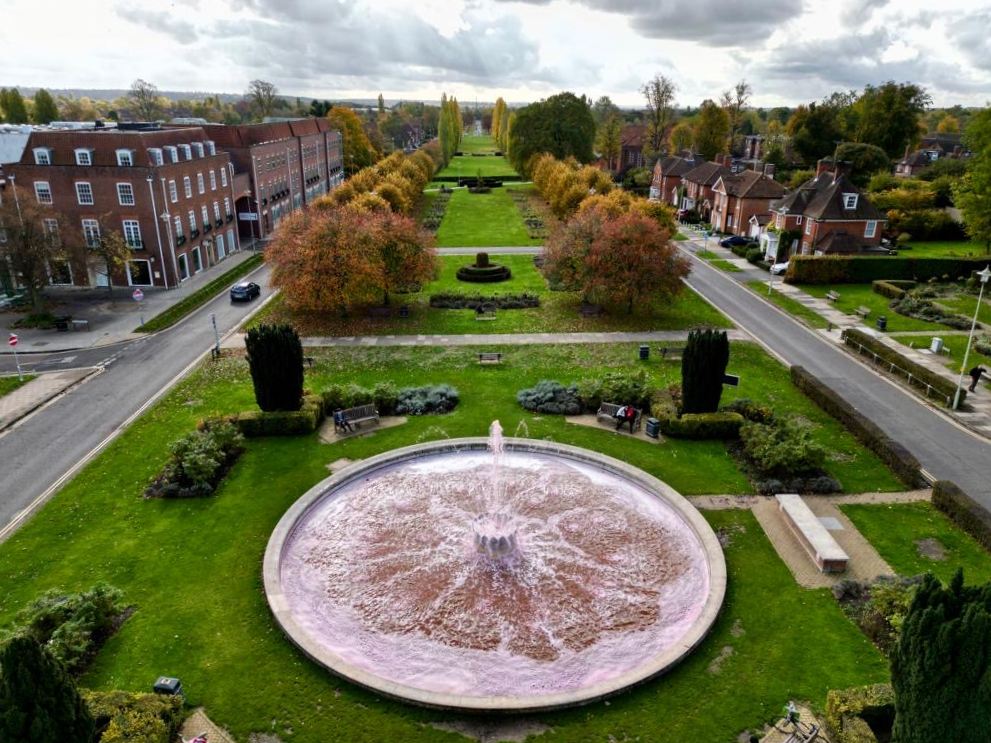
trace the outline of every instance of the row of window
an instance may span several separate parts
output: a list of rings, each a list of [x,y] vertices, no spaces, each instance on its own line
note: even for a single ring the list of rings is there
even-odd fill
[[[215,222],[211,224],[209,211],[206,205],[201,206],[202,230],[206,232],[210,231],[214,225],[219,226],[224,221],[230,221],[233,216],[230,199],[225,197],[223,201],[224,211],[224,217],[221,216],[220,205],[218,201],[213,201],[213,214]],[[190,239],[194,238],[200,235],[200,227],[197,223],[195,210],[188,210],[187,215]],[[175,239],[185,241],[185,237],[182,217],[177,214],[174,218]]]
[[[95,201],[91,182],[76,182],[75,187],[78,204],[83,206],[94,205]],[[124,182],[116,184],[119,206],[134,206],[136,202],[134,190],[131,183]],[[34,184],[35,193],[38,203],[52,205],[54,200],[49,182],[37,181]]]
[[[175,163],[192,160],[194,157],[199,158],[214,156],[216,152],[215,142],[210,141],[148,149],[150,160],[154,165],[161,166],[165,164],[167,158],[169,163]],[[118,166],[125,167],[133,167],[135,163],[135,150],[122,148],[116,150],[116,158]],[[78,148],[74,150],[76,166],[92,166],[94,149],[90,148]],[[36,165],[52,165],[52,149],[47,147],[39,147],[33,149]]]
[[[138,220],[124,219],[122,223],[122,231],[126,244],[132,248],[139,248],[143,247],[140,230],[140,226]],[[101,237],[100,225],[97,219],[81,219],[82,230],[86,246],[91,248],[98,247]],[[59,224],[57,218],[45,218],[43,224],[46,233],[57,238],[59,234]]]
[[[168,184],[170,203],[177,203],[178,199],[178,193],[177,182],[174,180],[169,180]],[[193,194],[192,181],[190,176],[183,176],[183,190],[186,198],[192,198]],[[197,173],[196,176],[198,193],[202,195],[206,193],[204,173]],[[208,172],[211,191],[217,191],[217,177],[215,169]],[[220,181],[221,187],[226,188],[228,185],[228,179],[227,170],[223,168],[220,171]]]

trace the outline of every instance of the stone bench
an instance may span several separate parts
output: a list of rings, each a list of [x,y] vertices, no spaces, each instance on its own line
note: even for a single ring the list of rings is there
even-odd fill
[[[828,301],[835,302],[841,298],[840,294],[834,291],[828,291],[825,295]]]
[[[857,315],[866,320],[870,315],[872,310],[865,306],[859,306],[853,313]]]
[[[822,572],[841,572],[846,569],[849,557],[798,494],[782,494],[776,496],[784,519],[800,543]]]
[[[616,423],[616,414],[622,406],[617,404],[608,403],[602,402],[596,414],[597,421],[609,420],[614,426]],[[638,408],[635,415],[633,430],[639,430],[641,426],[641,412]],[[624,425],[626,425],[626,419],[624,419]]]
[[[502,353],[492,352],[481,352],[477,354],[479,364],[499,364],[501,361]]]

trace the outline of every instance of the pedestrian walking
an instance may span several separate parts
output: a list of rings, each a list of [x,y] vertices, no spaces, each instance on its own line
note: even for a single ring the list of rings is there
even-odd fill
[[[986,369],[980,366],[976,366],[968,372],[972,379],[972,383],[969,388],[969,392],[975,392],[977,384],[979,383],[982,375],[987,373]]]

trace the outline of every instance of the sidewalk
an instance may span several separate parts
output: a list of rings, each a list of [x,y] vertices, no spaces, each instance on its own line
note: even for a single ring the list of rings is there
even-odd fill
[[[55,372],[41,373],[38,377],[8,394],[0,398],[0,432],[9,427],[19,420],[96,372],[94,368],[88,368]]]
[[[106,287],[88,288],[52,287],[46,291],[50,313],[88,320],[88,330],[73,330],[65,331],[29,329],[14,329],[10,326],[26,315],[25,311],[0,311],[0,332],[5,338],[12,332],[18,335],[19,342],[17,348],[19,354],[58,352],[98,347],[142,337],[136,330],[140,326],[142,314],[146,321],[166,310],[203,286],[250,257],[253,253],[248,249],[242,249],[214,266],[187,279],[177,289],[143,288],[144,299],[140,304],[132,299],[133,288],[125,286],[113,286],[113,300],[108,298]],[[11,349],[3,342],[0,354],[11,354]]]

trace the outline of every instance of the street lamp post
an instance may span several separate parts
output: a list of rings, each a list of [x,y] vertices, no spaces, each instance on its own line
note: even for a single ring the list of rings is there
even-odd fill
[[[966,369],[978,317],[982,301],[984,288],[991,277],[991,266],[987,266],[983,271],[977,273],[981,285],[974,316],[962,364],[952,407],[953,411],[957,409],[959,404],[964,376]]]

